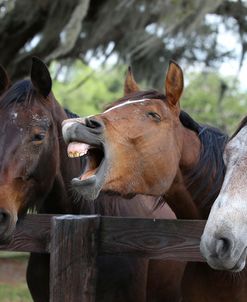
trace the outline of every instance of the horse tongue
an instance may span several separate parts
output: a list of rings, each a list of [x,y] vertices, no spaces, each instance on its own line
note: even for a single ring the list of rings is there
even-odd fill
[[[67,152],[68,156],[72,158],[77,157],[78,157],[82,156],[86,154],[90,146],[90,145],[83,143],[73,142],[69,144],[67,148]]]

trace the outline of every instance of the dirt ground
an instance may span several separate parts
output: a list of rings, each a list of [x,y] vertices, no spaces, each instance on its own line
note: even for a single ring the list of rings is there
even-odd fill
[[[27,260],[25,259],[16,259],[0,258],[0,284],[6,284],[14,285],[25,282],[25,276],[26,272]]]

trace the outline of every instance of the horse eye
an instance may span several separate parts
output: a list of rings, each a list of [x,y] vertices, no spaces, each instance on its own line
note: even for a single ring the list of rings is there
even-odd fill
[[[153,119],[157,121],[161,121],[161,117],[158,113],[154,112],[149,112],[148,111],[147,116],[152,118]]]
[[[38,142],[42,141],[45,137],[45,133],[36,133],[38,134],[34,134],[32,138],[32,141],[37,142]]]

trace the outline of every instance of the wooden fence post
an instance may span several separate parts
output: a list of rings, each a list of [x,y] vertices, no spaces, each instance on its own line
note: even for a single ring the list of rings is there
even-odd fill
[[[100,221],[100,217],[95,215],[90,216],[78,215],[64,215],[66,216],[55,217],[52,219],[51,234],[50,259],[50,302],[95,302],[96,273],[97,239],[97,237]]]

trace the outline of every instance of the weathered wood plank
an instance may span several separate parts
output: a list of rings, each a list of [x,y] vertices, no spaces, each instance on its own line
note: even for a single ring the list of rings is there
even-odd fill
[[[172,220],[158,220],[134,218],[101,217],[99,244],[99,254],[129,254],[134,256],[169,259],[178,259],[188,261],[203,261],[199,251],[199,243],[201,234],[206,221]],[[8,245],[0,245],[0,250],[32,252],[44,252],[48,254],[49,250],[51,219],[52,215],[27,215],[24,219],[19,222],[13,238]]]
[[[53,302],[91,302],[95,301],[96,273],[97,239],[98,241],[97,235],[100,223],[100,216],[79,216],[66,215],[59,217],[54,217],[52,220],[50,257],[50,301]]]
[[[170,220],[130,218],[101,217],[100,240],[99,250],[101,254],[127,254],[140,257],[144,257],[160,259],[175,259],[183,261],[204,261],[200,253],[199,248],[200,238],[206,221],[173,220]]]
[[[50,232],[51,219],[52,215],[46,214],[42,214],[38,215],[30,214],[31,215],[26,215],[26,217],[18,221],[16,229],[13,236],[11,240],[8,244],[0,245],[0,250],[5,251],[11,251],[34,252],[38,252],[47,253],[49,252]]]

